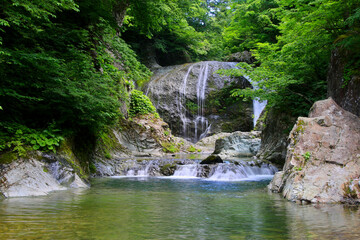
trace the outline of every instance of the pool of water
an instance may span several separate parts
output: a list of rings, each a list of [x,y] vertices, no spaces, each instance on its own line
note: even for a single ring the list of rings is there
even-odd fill
[[[356,207],[347,207],[340,205],[299,205],[287,201],[281,198],[276,194],[270,194],[265,190],[269,180],[233,182],[208,181],[201,179],[134,178],[104,178],[93,180],[91,189],[55,192],[45,197],[12,198],[0,201],[0,239],[217,239],[360,239],[360,210]]]

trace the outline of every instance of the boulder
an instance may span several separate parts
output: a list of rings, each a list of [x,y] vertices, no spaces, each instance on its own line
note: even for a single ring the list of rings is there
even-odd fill
[[[286,198],[293,201],[320,203],[352,202],[360,200],[360,188],[359,184],[360,174],[360,118],[353,114],[343,109],[333,101],[330,97],[329,99],[316,102],[311,109],[308,118],[299,117],[289,136],[290,143],[287,150],[286,161],[282,172],[277,173],[269,186],[270,190],[281,193]]]
[[[223,163],[223,161],[220,156],[216,155],[211,155],[205,159],[204,160],[199,163],[201,164],[210,164]]]
[[[215,143],[215,147],[214,154],[218,154],[224,157],[238,157],[255,156],[258,151],[261,145],[260,132],[253,131],[253,132],[238,132],[233,133],[228,136],[221,138],[217,139]]]
[[[63,190],[70,188],[86,188],[89,186],[84,183],[74,171],[74,170],[62,165],[57,162],[51,163],[30,158],[31,159],[20,159],[8,164],[2,164],[0,167],[0,191],[4,197],[14,197],[37,196],[46,195],[52,191]],[[52,164],[57,165],[57,168],[53,168]]]

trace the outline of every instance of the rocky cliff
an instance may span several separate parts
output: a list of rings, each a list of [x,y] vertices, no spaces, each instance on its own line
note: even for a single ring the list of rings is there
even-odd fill
[[[261,146],[259,151],[257,155],[258,158],[269,161],[275,164],[281,168],[285,162],[288,143],[288,135],[291,128],[297,120],[288,113],[279,111],[274,109],[270,109],[266,114],[264,122],[262,127],[261,138]]]
[[[169,125],[172,131],[175,135],[184,137],[188,140],[195,142],[210,133],[217,133],[223,131],[250,131],[253,127],[251,116],[253,112],[252,107],[252,102],[239,102],[233,106],[229,106],[225,109],[219,101],[210,101],[215,99],[216,95],[209,95],[233,84],[238,88],[251,87],[250,83],[244,78],[237,79],[219,75],[215,72],[220,69],[230,69],[235,67],[236,63],[220,62],[211,61],[165,67],[156,70],[146,89],[146,94],[149,96],[160,115]]]
[[[279,192],[286,198],[293,201],[318,202],[327,203],[334,202],[359,201],[360,197],[360,118],[337,105],[330,97],[329,99],[317,102],[313,105],[308,118],[299,117],[289,136],[290,143],[287,150],[286,160],[283,171],[277,173],[269,186],[272,191]]]
[[[358,68],[350,59],[351,54],[347,51],[336,48],[332,53],[329,71],[328,72],[328,86],[327,91],[328,96],[333,98],[337,104],[346,110],[360,117],[360,73]]]

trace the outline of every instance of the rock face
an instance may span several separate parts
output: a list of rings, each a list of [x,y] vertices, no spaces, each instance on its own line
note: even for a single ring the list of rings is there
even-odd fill
[[[251,52],[247,51],[242,51],[244,52],[239,52],[232,54],[229,56],[228,56],[226,60],[230,62],[245,62],[249,64],[251,64],[255,62],[255,58],[253,57]]]
[[[46,195],[52,191],[63,190],[70,188],[84,188],[88,187],[79,177],[70,166],[67,166],[57,161],[51,162],[41,161],[31,158],[29,159],[20,159],[9,164],[0,165],[0,192],[6,197],[14,197],[35,196]]]
[[[286,156],[288,141],[287,142],[289,132],[289,128],[294,125],[296,119],[292,117],[288,114],[284,112],[280,112],[273,109],[270,109],[266,114],[265,121],[263,129],[261,133],[261,146],[259,151],[257,157],[271,162],[277,165],[282,167],[284,165]]]
[[[223,163],[223,160],[221,159],[222,158],[216,155],[211,155],[205,159],[199,163],[202,164],[210,164]]]
[[[235,132],[226,137],[220,138],[215,142],[215,147],[214,154],[218,154],[223,157],[244,157],[255,156],[258,151],[259,151],[261,143],[260,132],[254,132]]]
[[[218,69],[230,69],[235,68],[236,63],[222,62],[210,61],[212,62],[203,62],[165,67],[157,70],[146,88],[146,95],[148,95],[162,118],[168,123],[174,135],[183,137],[188,140],[195,142],[204,137],[208,134],[221,132],[221,126],[226,123],[228,126],[232,126],[231,121],[236,118],[225,114],[214,114],[212,110],[216,106],[209,106],[208,99],[209,94],[220,90],[234,82],[237,88],[251,87],[250,83],[244,78],[236,79],[220,75],[215,73]],[[242,103],[241,110],[238,104],[232,109],[227,109],[232,113],[237,111],[236,122],[237,130],[246,131],[250,131],[253,126],[251,115],[252,115],[252,102]]]
[[[346,58],[350,54],[343,50],[339,49],[335,49],[332,53],[330,67],[327,78],[328,82],[328,96],[333,98],[337,104],[346,110],[360,117],[360,76],[355,74],[350,75],[346,70],[346,66],[348,62]]]
[[[288,199],[294,201],[318,202],[327,203],[345,201],[358,201],[360,198],[360,188],[359,184],[360,172],[360,118],[353,114],[344,110],[330,98],[329,99],[317,102],[313,105],[308,118],[300,117],[289,135],[290,143],[288,147],[286,161],[283,171],[276,174],[269,187],[272,191],[279,192]]]

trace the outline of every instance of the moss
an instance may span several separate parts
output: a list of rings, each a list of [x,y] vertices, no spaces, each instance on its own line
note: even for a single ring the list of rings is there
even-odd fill
[[[191,146],[186,150],[189,152],[194,152],[198,150],[192,145],[189,145]]]
[[[47,173],[49,172],[49,169],[48,168],[44,166],[43,169],[44,172]]]
[[[91,174],[97,173],[96,172],[97,170],[95,165],[93,164],[95,163],[90,163],[89,166],[89,170]]]
[[[3,153],[0,155],[0,164],[9,164],[18,159],[18,155],[14,152],[11,151]]]
[[[162,143],[163,151],[167,153],[172,153],[179,152],[180,150],[179,146],[176,146],[176,144],[168,142],[164,142],[166,143]]]

